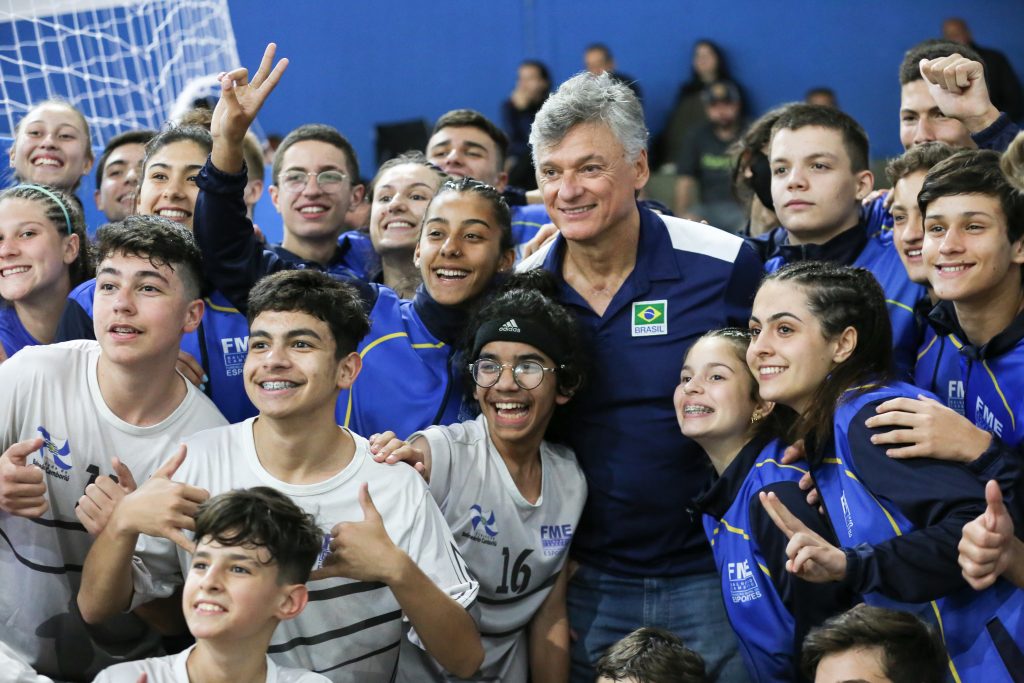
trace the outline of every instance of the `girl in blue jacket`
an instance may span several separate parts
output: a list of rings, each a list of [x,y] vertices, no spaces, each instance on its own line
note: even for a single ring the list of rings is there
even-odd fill
[[[862,595],[867,603],[917,612],[939,626],[948,649],[952,679],[967,681],[1011,681],[1020,660],[1020,643],[1024,642],[1024,592],[1001,580],[984,591],[974,592],[964,583],[956,557],[962,526],[985,510],[982,483],[962,466],[929,458],[906,460],[892,459],[870,437],[879,431],[864,425],[881,402],[898,397],[918,397],[920,389],[892,379],[891,332],[883,290],[868,270],[812,261],[789,265],[766,277],[756,296],[749,325],[754,338],[747,352],[748,363],[758,381],[762,398],[793,408],[799,415],[790,436],[805,439],[808,464],[840,547],[803,525],[771,492],[759,496],[789,539],[787,570],[803,579],[816,582],[834,581]]]
[[[364,367],[350,391],[340,394],[336,412],[339,423],[365,435],[392,430],[401,438],[433,424],[460,422],[461,404],[455,346],[466,325],[471,307],[491,288],[497,274],[511,270],[514,260],[509,206],[494,188],[470,179],[448,181],[437,190],[422,217],[413,259],[423,279],[412,300],[405,300],[389,287],[334,273],[360,289],[372,328],[358,348]],[[260,244],[246,215],[243,194],[246,181],[242,144],[246,131],[287,65],[283,59],[271,69],[275,52],[269,47],[259,69],[250,80],[244,68],[222,75],[222,93],[212,119],[213,144],[211,155],[195,180],[199,188],[194,223],[195,234],[203,254],[205,276],[239,309],[244,309],[250,288],[263,276],[279,270],[297,268]]]
[[[782,464],[786,443],[777,437],[792,417],[790,410],[762,399],[745,359],[750,337],[748,330],[729,328],[707,332],[687,351],[673,400],[682,433],[697,442],[707,454],[717,475],[711,487],[695,503],[704,516],[704,525],[722,581],[722,592],[727,614],[740,643],[740,649],[752,681],[779,683],[799,680],[800,645],[808,630],[854,604],[855,596],[837,584],[812,584],[788,574],[785,569],[787,540],[760,504],[758,493],[772,491],[809,527],[824,537],[833,538],[827,523],[806,501],[797,483],[807,470],[806,463]]]

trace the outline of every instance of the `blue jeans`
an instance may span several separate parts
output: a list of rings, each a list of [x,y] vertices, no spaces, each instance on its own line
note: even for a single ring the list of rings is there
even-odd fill
[[[610,646],[639,627],[646,626],[661,627],[678,635],[687,647],[699,653],[704,659],[710,680],[722,683],[748,683],[749,679],[740,655],[736,638],[728,622],[722,601],[720,578],[717,574],[702,574],[682,577],[632,578],[609,574],[582,564],[569,584],[567,601],[570,626],[577,637],[572,646],[572,666],[571,683],[594,683],[596,676],[593,666]]]

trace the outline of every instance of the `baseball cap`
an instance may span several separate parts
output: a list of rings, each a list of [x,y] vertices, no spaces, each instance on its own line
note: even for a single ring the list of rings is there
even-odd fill
[[[722,102],[740,102],[740,97],[739,90],[735,84],[730,81],[718,81],[706,87],[702,92],[702,101],[706,104],[710,104]]]

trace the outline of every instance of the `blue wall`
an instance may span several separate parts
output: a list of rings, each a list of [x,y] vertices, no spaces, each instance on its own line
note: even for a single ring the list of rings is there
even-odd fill
[[[1024,76],[1024,2],[1014,0],[870,0],[794,0],[784,3],[761,0],[727,0],[721,3],[659,0],[626,3],[621,0],[488,0],[414,3],[410,0],[354,3],[312,0],[228,0],[242,64],[255,68],[268,41],[277,41],[280,55],[290,57],[291,66],[259,119],[264,132],[286,132],[299,124],[316,121],[334,124],[352,140],[368,175],[374,171],[374,124],[422,117],[431,121],[451,108],[472,106],[497,120],[500,106],[514,84],[516,64],[525,56],[546,61],[557,83],[581,69],[582,50],[589,42],[604,41],[614,50],[620,69],[640,80],[650,128],[660,130],[668,116],[680,83],[687,78],[692,43],[705,36],[722,45],[756,115],[779,102],[799,99],[810,85],[829,85],[837,91],[841,103],[868,131],[876,158],[899,154],[897,67],[907,46],[938,34],[943,17],[965,15],[979,43],[1005,52],[1020,76]],[[92,203],[92,178],[86,178],[81,192],[92,227],[102,222]],[[262,206],[263,224],[275,223],[272,210]],[[0,140],[0,149],[6,154],[7,140]]]
[[[376,123],[422,117],[432,120],[453,107],[473,107],[494,118],[514,84],[517,61],[528,56],[546,61],[558,82],[582,68],[582,50],[589,42],[604,41],[613,49],[620,69],[638,79],[643,89],[649,125],[655,132],[664,125],[680,83],[687,77],[690,48],[696,39],[707,36],[722,45],[757,114],[779,102],[800,99],[808,87],[827,84],[837,91],[842,107],[863,123],[872,141],[874,157],[899,154],[897,67],[905,49],[920,40],[939,35],[942,18],[957,15],[966,17],[979,44],[1002,50],[1024,77],[1024,2],[1001,0],[856,0],[793,0],[785,3],[756,0],[727,0],[719,3],[686,1],[556,0],[413,2],[326,2],[322,0],[229,0],[238,49],[245,65],[256,65],[267,42],[274,40],[293,63],[259,119],[264,131],[284,133],[299,124],[318,120],[335,125],[352,140],[365,166],[374,165],[373,128]]]

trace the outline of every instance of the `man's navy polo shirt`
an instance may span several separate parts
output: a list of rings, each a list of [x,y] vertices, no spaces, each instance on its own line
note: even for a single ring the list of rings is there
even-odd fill
[[[689,506],[711,479],[711,465],[700,447],[680,434],[672,400],[685,351],[706,331],[730,325],[746,326],[753,297],[762,273],[762,262],[741,238],[709,226],[672,217],[663,217],[640,207],[640,233],[635,267],[613,298],[604,315],[599,316],[560,275],[567,242],[561,236],[522,263],[520,269],[540,266],[554,273],[559,284],[559,300],[576,314],[591,352],[591,372],[587,382],[552,425],[552,437],[571,445],[588,479],[589,497],[571,548],[575,558],[606,571],[626,576],[671,576],[714,571],[714,564],[699,520],[690,516]]]

